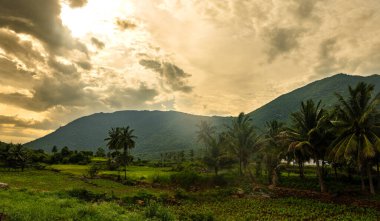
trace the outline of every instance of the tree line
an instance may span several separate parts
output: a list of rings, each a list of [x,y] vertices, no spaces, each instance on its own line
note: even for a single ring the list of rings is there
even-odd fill
[[[374,85],[361,82],[355,87],[348,87],[348,94],[346,98],[336,92],[338,101],[333,108],[325,109],[320,102],[309,100],[301,102],[299,111],[292,113],[288,124],[274,120],[266,123],[265,132],[255,128],[249,115],[242,113],[234,119],[231,125],[226,126],[222,132],[217,133],[215,127],[206,122],[200,122],[198,133],[198,140],[205,145],[205,154],[203,161],[217,173],[219,169],[237,162],[239,174],[246,175],[254,179],[260,176],[261,164],[267,168],[268,180],[273,186],[277,184],[280,173],[282,162],[294,162],[298,164],[300,177],[304,178],[304,166],[306,162],[314,161],[315,171],[321,192],[327,192],[325,179],[326,175],[326,164],[336,169],[338,166],[350,168],[350,173],[355,172],[360,176],[362,191],[366,190],[365,178],[367,178],[370,194],[375,193],[372,174],[373,166],[377,164],[379,184],[380,135],[379,94],[374,95]],[[256,174],[251,171],[250,164],[255,164]]]

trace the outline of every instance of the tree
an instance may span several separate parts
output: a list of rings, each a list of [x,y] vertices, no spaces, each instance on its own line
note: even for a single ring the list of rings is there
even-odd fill
[[[52,153],[54,154],[58,152],[57,146],[54,145],[52,149]]]
[[[112,128],[109,132],[109,136],[104,140],[108,141],[107,146],[110,150],[123,150],[123,151],[122,155],[119,155],[119,159],[121,156],[121,161],[124,166],[125,172],[125,180],[126,178],[126,168],[128,163],[131,158],[129,153],[130,149],[134,148],[135,146],[135,141],[134,139],[138,138],[132,133],[135,131],[128,126],[125,128]],[[120,160],[116,160],[119,161],[120,163]]]
[[[232,162],[227,153],[226,148],[227,140],[228,138],[226,133],[222,133],[218,134],[215,133],[215,128],[210,124],[206,122],[201,122],[200,130],[197,132],[198,134],[199,141],[205,145],[205,154],[202,160],[209,168],[213,168],[216,176],[218,175],[219,169],[226,166]],[[192,156],[194,153],[192,150]]]
[[[97,157],[105,157],[106,155],[105,150],[101,147],[99,147],[96,152],[95,155]]]
[[[257,151],[261,143],[259,137],[255,132],[255,130],[251,122],[252,122],[251,118],[243,113],[240,113],[236,119],[232,123],[232,125],[228,127],[228,139],[229,145],[232,151],[237,158],[239,162],[239,171],[240,175],[243,175],[243,168],[245,172],[246,171],[250,158],[253,152]]]
[[[27,165],[29,157],[29,153],[27,149],[21,144],[9,144],[8,152],[7,157],[7,161],[9,166],[13,168],[21,168],[22,171],[24,171],[24,169]]]
[[[261,150],[263,152],[267,170],[268,180],[273,186],[277,185],[278,177],[278,167],[285,155],[287,150],[286,145],[286,137],[284,133],[285,128],[283,123],[276,120],[266,122],[265,144]]]
[[[301,106],[300,111],[291,114],[293,124],[289,131],[290,137],[292,141],[290,145],[290,150],[297,151],[304,156],[310,155],[314,160],[316,164],[316,171],[321,192],[327,192],[323,176],[322,167],[320,164],[321,160],[323,164],[324,155],[328,145],[324,142],[320,142],[325,139],[326,133],[326,126],[329,121],[326,113],[324,109],[320,107],[321,103],[319,101],[316,105],[313,100],[308,100],[305,102],[301,102]]]
[[[340,94],[336,94],[340,103],[335,108],[335,114],[336,118],[332,122],[336,129],[338,135],[332,145],[332,150],[330,155],[334,160],[338,161],[343,159],[347,161],[355,160],[361,175],[362,190],[365,189],[364,177],[365,169],[366,167],[371,194],[375,194],[372,178],[372,164],[377,152],[380,152],[380,140],[378,134],[379,134],[380,122],[379,114],[377,110],[378,109],[380,93],[373,97],[374,85],[370,85],[360,82],[355,88],[349,87],[349,95],[347,99],[344,99]]]
[[[137,137],[132,133],[135,131],[128,126],[125,128],[121,128],[119,138],[119,146],[120,144],[123,150],[123,159],[125,174],[125,180],[126,178],[126,168],[132,158],[130,156],[130,150],[135,147],[135,140]]]

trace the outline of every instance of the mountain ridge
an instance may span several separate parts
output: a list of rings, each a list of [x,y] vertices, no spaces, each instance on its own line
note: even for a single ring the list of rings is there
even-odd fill
[[[197,125],[203,120],[208,121],[216,126],[220,127],[232,121],[233,117],[229,116],[224,117],[220,116],[204,116],[176,111],[142,110],[143,111],[131,110],[123,110],[110,113],[105,113],[101,112],[81,117],[59,128],[55,131],[45,136],[25,144],[26,146],[37,149],[41,148],[50,151],[53,146],[61,147],[66,146],[79,150],[90,150],[94,151],[99,147],[105,147],[104,137],[106,139],[108,130],[112,127],[124,126],[128,125],[134,129],[138,138],[136,147],[132,153],[142,156],[147,155],[156,155],[163,152],[196,149],[200,146],[197,142],[196,137]],[[265,122],[273,119],[288,122],[290,113],[298,110],[300,102],[308,99],[321,100],[324,107],[329,108],[333,106],[336,101],[335,92],[341,93],[343,96],[347,95],[347,89],[348,85],[354,86],[359,82],[371,83],[375,85],[375,93],[380,92],[380,75],[361,76],[342,74],[337,74],[332,76],[312,82],[278,97],[257,109],[249,113],[255,125],[260,128],[265,127]]]

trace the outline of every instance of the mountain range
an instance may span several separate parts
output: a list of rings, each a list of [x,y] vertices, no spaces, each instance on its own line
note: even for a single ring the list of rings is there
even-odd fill
[[[97,113],[77,119],[47,135],[25,144],[25,146],[36,149],[42,149],[50,151],[54,145],[59,148],[67,146],[71,149],[96,151],[97,147],[105,147],[106,143],[104,140],[107,137],[109,128],[116,127],[129,126],[134,129],[137,137],[136,148],[131,152],[141,157],[151,157],[158,156],[160,153],[193,149],[195,150],[200,148],[196,138],[197,125],[202,121],[208,121],[219,128],[230,123],[233,117],[226,117],[214,116],[212,117],[195,115],[173,111],[118,111],[113,113]],[[255,125],[259,128],[263,128],[266,122],[273,119],[288,122],[290,114],[298,110],[301,101],[312,99],[316,101],[321,100],[324,108],[331,108],[337,101],[335,93],[339,93],[345,97],[348,93],[348,85],[355,86],[357,83],[362,82],[374,84],[376,94],[380,91],[380,75],[372,75],[367,77],[342,74],[336,75],[313,82],[295,90],[280,96],[272,101],[257,109],[249,113]]]

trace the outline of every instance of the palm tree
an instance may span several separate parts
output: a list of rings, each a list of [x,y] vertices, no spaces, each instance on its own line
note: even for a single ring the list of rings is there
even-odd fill
[[[365,169],[363,168],[367,167],[367,172],[371,194],[375,194],[372,178],[372,162],[376,155],[376,153],[380,151],[380,141],[379,137],[380,121],[379,114],[377,110],[380,94],[378,94],[373,98],[374,85],[364,83],[360,82],[355,88],[349,87],[349,97],[345,100],[340,94],[336,94],[340,103],[336,107],[336,119],[332,122],[336,129],[338,136],[333,143],[330,155],[333,159],[338,160],[344,159],[348,161],[355,160],[361,174],[362,191],[365,187],[363,174]]]
[[[269,183],[273,185],[277,185],[278,176],[277,171],[278,167],[281,162],[281,159],[283,159],[286,152],[286,137],[284,133],[285,128],[283,123],[276,120],[271,121],[266,123],[267,130],[265,136],[265,144],[261,150],[264,154],[264,158],[266,163],[268,179]]]
[[[290,138],[293,142],[289,146],[291,151],[296,152],[302,156],[306,158],[309,153],[314,160],[316,164],[316,171],[321,192],[327,192],[323,177],[323,170],[319,162],[324,159],[325,151],[328,145],[324,142],[320,142],[325,139],[325,134],[327,137],[326,128],[327,122],[329,122],[325,110],[320,107],[321,103],[319,101],[316,105],[313,100],[307,100],[306,103],[301,102],[301,107],[300,111],[296,112],[291,115],[293,123],[292,127],[289,131]]]
[[[138,138],[133,134],[134,130],[132,128],[131,130],[129,126],[125,128],[112,128],[110,129],[108,137],[104,140],[108,141],[107,146],[110,150],[123,150],[123,154],[121,155],[122,159],[117,161],[122,161],[123,164],[125,168],[125,180],[126,178],[126,168],[130,157],[129,150],[135,147],[135,141],[134,139]]]
[[[214,168],[215,174],[216,175],[217,175],[219,170],[221,159],[223,155],[223,146],[224,142],[222,134],[218,135],[220,136],[215,136],[215,127],[213,126],[209,123],[205,121],[201,121],[200,125],[198,126],[199,130],[197,131],[198,137],[198,142],[202,142],[205,146],[206,147],[205,152],[205,154],[203,158],[203,162],[209,167]]]
[[[119,136],[119,144],[121,148],[119,149],[123,149],[123,160],[125,172],[125,180],[126,178],[126,167],[130,160],[130,150],[135,147],[135,141],[134,139],[138,138],[132,133],[135,131],[128,126],[125,128],[121,128]]]
[[[255,130],[252,124],[252,120],[249,116],[244,114],[245,113],[240,113],[237,118],[233,121],[231,126],[228,129],[229,144],[232,151],[239,161],[239,171],[240,175],[243,175],[243,168],[245,172],[248,165],[249,160],[253,152],[257,151],[261,143],[259,137],[255,132]],[[252,178],[252,174],[251,175]]]

